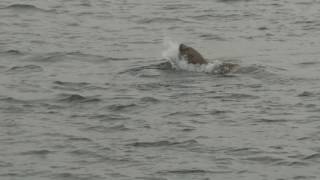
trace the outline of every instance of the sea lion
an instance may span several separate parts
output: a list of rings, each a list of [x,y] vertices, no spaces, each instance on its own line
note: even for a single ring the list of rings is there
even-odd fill
[[[191,47],[189,47],[183,44],[180,44],[179,49],[179,55],[180,57],[184,57],[188,62],[188,63],[193,64],[208,64],[208,62],[203,58],[201,54]]]
[[[180,44],[179,49],[179,56],[180,58],[184,58],[190,64],[198,64],[202,65],[205,64],[205,65],[209,63],[204,59],[200,53],[191,47],[189,47],[183,44]],[[215,68],[214,72],[218,74],[234,73],[235,72],[239,69],[240,66],[237,64],[225,62],[223,62]]]

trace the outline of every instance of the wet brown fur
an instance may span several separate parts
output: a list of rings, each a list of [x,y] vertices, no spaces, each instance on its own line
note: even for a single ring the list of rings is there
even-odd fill
[[[180,44],[179,49],[180,54],[179,55],[185,58],[188,62],[188,63],[193,64],[208,64],[208,62],[203,58],[201,54],[191,47],[189,47],[183,44]]]

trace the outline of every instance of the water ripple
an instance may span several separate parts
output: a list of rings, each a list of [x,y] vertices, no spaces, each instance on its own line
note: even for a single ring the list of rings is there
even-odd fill
[[[31,11],[34,12],[56,12],[53,10],[48,10],[37,7],[35,5],[27,4],[13,4],[11,5],[10,5],[4,8],[1,9],[4,9],[13,10],[17,12]]]
[[[42,149],[44,150],[33,150],[19,153],[22,155],[31,155],[42,156],[46,156],[46,155],[54,153],[53,151],[50,151],[46,149]]]
[[[56,89],[72,91],[76,91],[93,90],[105,90],[109,88],[94,85],[90,83],[86,82],[72,82],[58,81],[54,81],[55,86],[52,88]]]
[[[313,153],[315,154],[308,155],[302,158],[304,159],[302,160],[315,161],[319,162],[320,160],[320,153]]]
[[[82,96],[78,94],[60,94],[59,97],[60,97],[59,100],[60,102],[77,103],[83,103],[98,102],[102,100],[96,97],[98,96],[94,96],[88,97]]]
[[[160,23],[166,24],[167,23],[188,23],[188,21],[178,18],[159,17],[156,17],[152,18],[145,18],[141,20],[138,20],[137,23],[141,24],[145,24]]]
[[[174,142],[163,140],[162,141],[148,142],[136,142],[131,144],[127,144],[130,146],[139,147],[164,147],[173,146],[182,147],[189,146],[193,146],[199,143],[195,140],[190,140],[179,142]]]
[[[15,66],[11,68],[8,70],[6,71],[9,73],[26,73],[41,72],[43,71],[43,68],[41,66],[35,65],[27,65],[23,66]]]
[[[229,170],[214,171],[212,170],[195,169],[180,169],[178,170],[174,170],[160,171],[157,173],[162,174],[174,174],[178,175],[180,174],[184,175],[189,174],[224,174],[233,173],[233,171]]]
[[[107,127],[99,125],[100,126],[93,126],[85,128],[82,130],[89,131],[101,132],[105,133],[116,132],[123,131],[127,131],[131,130],[131,129],[122,124],[120,125],[118,125]]]
[[[138,105],[134,103],[130,103],[132,104],[114,104],[109,106],[108,108],[113,111],[118,111],[127,110],[131,109],[135,107],[138,107]]]
[[[273,164],[284,161],[284,159],[276,157],[270,156],[258,156],[254,157],[249,157],[244,159],[248,161],[258,162],[264,164]]]
[[[144,97],[140,99],[142,102],[148,103],[149,102],[154,103],[158,103],[161,101],[159,99],[152,97]]]

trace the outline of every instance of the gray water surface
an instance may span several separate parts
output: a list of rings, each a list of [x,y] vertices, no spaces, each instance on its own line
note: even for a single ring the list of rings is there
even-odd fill
[[[320,31],[320,2],[316,0],[174,0],[83,0],[79,1],[65,0],[48,1],[38,0],[1,0],[0,8],[0,180],[185,180],[189,179],[212,180],[222,179],[235,180],[299,180],[320,179],[320,53],[319,49]],[[175,41],[184,43],[198,50],[209,60],[217,60],[239,64],[241,68],[236,74],[218,75],[174,70],[166,68],[146,68],[165,61],[160,54],[164,51],[163,40],[168,37]]]

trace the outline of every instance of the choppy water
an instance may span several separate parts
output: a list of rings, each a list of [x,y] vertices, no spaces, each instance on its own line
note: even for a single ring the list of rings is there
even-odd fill
[[[1,0],[0,6],[0,180],[7,180],[88,180],[134,180],[184,180],[189,179],[212,180],[219,179],[268,180],[272,179],[283,180],[291,179],[298,180],[320,179],[320,71],[320,53],[319,49],[320,31],[320,2],[316,0],[204,0],[200,1],[188,0],[83,0],[79,1],[65,0],[48,1],[36,0]],[[195,48],[211,61],[238,63],[242,67],[237,73],[221,75],[172,69],[157,65],[166,61],[162,56],[164,50],[163,41],[167,37]]]

